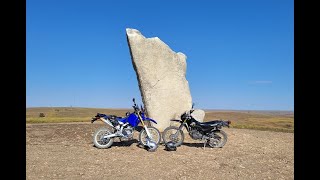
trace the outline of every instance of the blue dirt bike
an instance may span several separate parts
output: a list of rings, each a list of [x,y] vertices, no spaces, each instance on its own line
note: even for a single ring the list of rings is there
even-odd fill
[[[135,102],[135,100],[133,97],[134,106],[133,104],[134,111],[133,113],[127,112],[125,117],[118,117],[114,115],[109,115],[97,113],[97,114],[93,119],[92,117],[91,123],[97,120],[100,120],[109,126],[110,128],[103,127],[96,130],[93,136],[93,141],[94,145],[98,148],[107,148],[111,146],[114,142],[114,138],[118,137],[121,140],[129,140],[133,139],[133,132],[137,127],[140,122],[143,128],[139,134],[139,141],[143,146],[147,147],[149,151],[155,151],[157,148],[161,140],[161,134],[157,128],[151,126],[147,126],[147,121],[149,125],[152,122],[157,124],[158,123],[154,120],[145,116],[145,112],[143,107],[139,108]]]

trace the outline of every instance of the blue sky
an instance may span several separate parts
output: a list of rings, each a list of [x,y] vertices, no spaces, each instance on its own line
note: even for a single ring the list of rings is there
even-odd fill
[[[158,37],[168,45],[176,52],[183,52],[187,57],[187,76],[193,101],[197,108],[210,109],[257,110],[294,110],[294,21],[293,0],[194,0],[185,1],[181,0],[128,1],[104,0],[27,0],[26,27],[26,97],[27,107],[52,106],[96,107],[107,108],[131,108],[133,96],[141,103],[141,98],[126,39],[126,28],[138,29],[146,37]]]

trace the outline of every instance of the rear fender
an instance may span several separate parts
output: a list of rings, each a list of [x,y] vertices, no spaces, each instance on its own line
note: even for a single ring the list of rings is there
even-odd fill
[[[229,129],[231,122],[232,121],[228,120],[223,123],[225,123],[225,127],[226,125]]]

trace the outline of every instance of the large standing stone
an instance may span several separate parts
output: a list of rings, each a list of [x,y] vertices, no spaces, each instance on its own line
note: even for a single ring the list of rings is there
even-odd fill
[[[203,122],[205,115],[205,111],[200,109],[195,109],[192,114],[192,117],[198,121],[201,122]]]
[[[155,126],[161,131],[170,125],[170,120],[178,118],[184,112],[191,109],[192,101],[188,82],[186,79],[186,56],[181,52],[176,53],[167,45],[157,37],[151,38],[145,38],[138,30],[127,28],[126,30],[127,38],[132,60],[133,66],[136,72],[143,103],[149,117],[154,119],[158,122]]]

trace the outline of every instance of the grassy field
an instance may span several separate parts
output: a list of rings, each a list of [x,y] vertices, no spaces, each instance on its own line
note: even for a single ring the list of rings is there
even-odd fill
[[[206,111],[205,122],[214,119],[218,119],[229,120],[233,123],[231,124],[233,128],[239,128],[252,129],[265,130],[285,132],[294,132],[294,116],[293,112],[281,112],[277,111],[273,112],[268,111],[266,112],[244,111]]]
[[[275,131],[286,132],[294,132],[294,116],[293,112],[281,111],[239,111],[217,110],[205,110],[206,114],[204,121],[223,119],[224,120],[229,120],[232,122],[231,127],[234,128],[256,129],[261,130]],[[124,116],[126,112],[131,111],[132,113],[132,109],[114,109],[92,108],[65,107],[64,107],[42,107],[38,108],[26,108],[26,123],[42,123],[65,122],[90,122],[91,118],[95,116],[98,112],[100,113],[111,114],[119,116]],[[39,113],[44,113],[46,117],[39,117]]]

